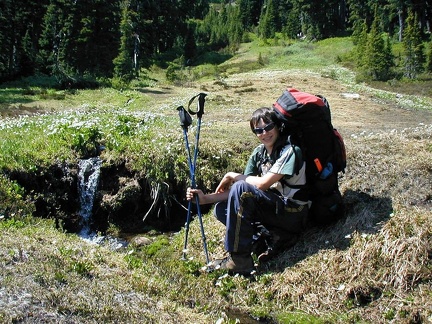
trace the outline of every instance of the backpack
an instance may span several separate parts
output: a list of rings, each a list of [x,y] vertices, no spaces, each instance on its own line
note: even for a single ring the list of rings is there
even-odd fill
[[[338,184],[338,172],[345,172],[346,164],[346,150],[342,135],[332,126],[330,106],[325,97],[302,92],[288,87],[272,106],[282,124],[281,131],[290,136],[291,142],[301,148],[303,157],[306,163],[306,185],[310,201],[312,202],[309,215],[312,222],[318,224],[328,224],[340,218],[343,213],[343,203]]]

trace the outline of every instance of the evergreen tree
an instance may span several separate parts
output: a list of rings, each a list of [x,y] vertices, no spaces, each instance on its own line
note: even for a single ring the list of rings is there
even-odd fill
[[[301,15],[302,30],[309,39],[320,39],[336,35],[345,29],[346,19],[346,12],[345,5],[341,5],[341,0],[329,0],[325,1],[317,0],[295,0],[297,3],[298,9]]]
[[[121,32],[120,45],[118,56],[113,60],[114,66],[114,76],[119,78],[127,82],[131,81],[136,75],[133,66],[133,62],[134,40],[131,36],[133,33],[131,19],[131,15],[128,6],[124,6],[122,18],[120,28]]]
[[[186,60],[187,65],[191,65],[189,63],[194,59],[197,53],[197,49],[195,37],[194,32],[196,28],[195,23],[191,21],[190,20],[184,46],[184,56]]]
[[[186,20],[191,19],[202,19],[208,14],[209,10],[209,0],[180,0],[176,2],[171,2],[171,6],[179,6],[175,9],[180,11],[182,16]]]
[[[0,80],[5,79],[10,76],[13,72],[13,67],[12,63],[13,59],[13,31],[11,27],[7,27],[9,22],[12,17],[12,4],[13,0],[5,0],[0,3],[0,26],[2,26],[0,33]]]
[[[240,12],[241,21],[245,30],[251,31],[254,27],[258,25],[262,10],[265,0],[240,0],[236,2],[240,8]]]
[[[412,79],[416,78],[418,74],[424,71],[424,66],[426,59],[424,52],[424,46],[422,42],[420,29],[418,24],[417,15],[410,11],[409,10],[408,15],[406,22],[406,27],[403,34],[403,42],[405,59],[404,68],[405,72],[404,75],[409,78]]]
[[[48,0],[2,0],[0,4],[0,79],[5,80],[31,74],[35,69],[35,57],[37,49],[38,38],[41,31],[41,26],[40,22],[45,12]]]
[[[240,8],[237,6],[231,7],[233,6],[229,7],[228,16],[228,39],[230,46],[233,50],[237,49],[242,40],[243,32],[243,28],[240,16]]]
[[[278,30],[277,29],[277,17],[276,8],[274,4],[274,0],[267,0],[266,4],[265,9],[264,9],[260,19],[260,33],[259,31],[260,37],[261,37],[265,39],[273,38]]]
[[[201,23],[197,24],[196,37],[196,39],[197,43],[202,44],[206,44],[210,46],[210,40],[212,32],[212,27],[216,25],[217,24],[218,14],[217,10],[213,7],[211,7],[208,14],[206,15]]]
[[[20,63],[21,69],[21,73],[19,73],[23,76],[30,76],[34,74],[36,65],[35,63],[36,61],[36,50],[32,41],[31,36],[29,31],[27,31],[23,39],[22,44],[22,53]]]
[[[428,46],[427,59],[426,66],[426,70],[428,73],[432,73],[432,41],[429,41]]]
[[[71,40],[69,49],[66,54],[66,62],[80,75],[87,73],[96,76],[112,76],[113,64],[113,59],[117,56],[117,51],[112,49],[118,49],[120,36],[119,26],[120,20],[120,5],[119,0],[93,0],[88,2],[77,1],[74,7],[73,16],[73,22],[68,29]]]
[[[229,41],[227,32],[227,28],[228,18],[227,9],[224,4],[219,12],[214,8],[213,13],[209,18],[209,20],[205,20],[205,24],[208,24],[209,29],[210,33],[209,45],[214,49],[218,49],[227,47],[229,45]]]
[[[302,29],[300,17],[300,13],[298,9],[293,7],[289,11],[288,9],[288,14],[286,18],[285,27],[284,25],[283,32],[291,39],[296,39],[301,33]]]
[[[241,22],[242,26],[245,30],[251,30],[254,24],[253,22],[252,9],[252,4],[250,0],[240,0],[238,1],[239,13],[239,18]]]
[[[367,33],[367,24],[366,19],[356,19],[353,24],[353,30],[351,35],[351,39],[352,39],[354,45],[358,45],[364,38],[364,31],[366,28],[366,35]]]
[[[387,69],[388,69],[386,73],[387,74],[386,78],[389,79],[393,77],[394,77],[395,73],[394,74],[395,61],[395,57],[393,54],[393,47],[391,39],[389,35],[386,35],[386,40],[384,52],[384,60],[386,63]]]
[[[394,66],[393,57],[391,53],[391,46],[386,46],[386,43],[383,38],[382,32],[379,25],[379,19],[377,14],[377,10],[375,10],[375,17],[372,24],[366,49],[366,54],[365,61],[364,70],[369,77],[374,80],[388,80],[391,76],[391,70]]]
[[[38,63],[38,68],[41,72],[49,74],[55,74],[59,70],[62,44],[65,35],[63,31],[62,9],[55,0],[52,0],[48,7],[43,20],[43,28],[41,36],[39,39],[39,49],[37,57]]]
[[[366,58],[365,56],[368,44],[368,27],[366,22],[365,20],[361,26],[361,30],[357,38],[355,52],[356,50],[356,64],[357,68],[363,69],[366,64]]]
[[[153,24],[155,20],[154,15],[158,15],[158,4],[154,1],[131,0],[129,6],[131,23],[133,26],[135,38],[133,43],[138,45],[138,49],[135,50],[139,53],[139,66],[146,68],[150,66],[152,59],[158,51],[158,44],[160,35],[158,35],[158,31]]]
[[[404,27],[404,23],[403,14],[405,10],[408,6],[408,3],[406,3],[406,0],[389,0],[389,2],[388,6],[392,8],[393,16],[397,17],[397,22],[398,28],[397,33],[399,42],[402,42],[403,36],[402,38]]]

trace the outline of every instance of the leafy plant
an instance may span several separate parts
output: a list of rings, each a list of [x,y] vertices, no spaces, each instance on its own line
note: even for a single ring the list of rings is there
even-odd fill
[[[157,254],[160,251],[169,245],[169,241],[165,236],[161,236],[149,245],[143,248],[144,253],[148,256],[153,256]]]
[[[86,157],[98,155],[99,149],[99,142],[102,138],[103,134],[100,129],[96,126],[91,126],[89,127],[82,127],[76,130],[78,131],[72,134],[72,140],[71,147],[80,154],[80,156]]]
[[[143,266],[143,262],[142,258],[140,258],[132,254],[128,254],[124,257],[130,269],[137,269],[142,267]]]
[[[22,222],[23,219],[34,211],[34,205],[29,201],[24,198],[24,188],[19,185],[16,181],[12,181],[3,175],[0,175],[0,201],[2,202],[0,206],[0,216],[9,220],[6,223],[2,221],[3,226],[9,226],[13,225],[15,226]]]
[[[70,267],[71,270],[83,276],[91,276],[91,272],[94,268],[94,265],[89,261],[82,259],[83,260],[79,260],[73,261]]]

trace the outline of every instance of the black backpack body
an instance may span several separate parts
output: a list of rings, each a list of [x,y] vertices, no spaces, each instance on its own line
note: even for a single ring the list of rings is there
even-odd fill
[[[309,218],[313,223],[321,225],[333,222],[343,216],[343,203],[338,183],[338,172],[345,172],[346,162],[346,153],[342,135],[332,126],[330,106],[327,100],[321,96],[298,91],[288,87],[272,106],[282,123],[282,132],[289,135],[292,143],[300,147],[306,164],[306,170],[307,188],[311,205]]]

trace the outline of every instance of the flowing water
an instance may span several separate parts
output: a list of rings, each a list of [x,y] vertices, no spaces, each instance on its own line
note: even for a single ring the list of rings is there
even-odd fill
[[[102,160],[98,157],[94,157],[84,160],[80,160],[78,166],[79,170],[78,175],[78,188],[80,203],[80,210],[79,214],[82,218],[82,231],[78,234],[82,237],[87,238],[93,236],[95,234],[91,229],[91,220],[95,194],[98,186],[100,175],[100,169],[102,164]]]
[[[78,191],[80,202],[80,209],[79,214],[82,219],[82,228],[78,235],[85,240],[92,243],[108,245],[111,249],[115,250],[127,246],[127,242],[120,239],[107,236],[101,236],[91,229],[92,221],[92,213],[95,195],[99,184],[100,172],[102,164],[102,160],[98,157],[93,157],[85,160],[80,160],[78,166]]]

